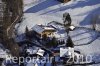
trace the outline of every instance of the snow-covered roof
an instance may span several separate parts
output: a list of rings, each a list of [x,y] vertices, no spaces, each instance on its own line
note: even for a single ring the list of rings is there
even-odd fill
[[[34,25],[36,26],[32,27],[32,31],[33,30],[40,34],[41,33],[45,30],[39,25]]]
[[[33,46],[35,47],[30,47],[27,49],[25,50],[30,54],[39,54],[37,55],[43,56],[45,51],[43,50],[38,47],[37,47]]]
[[[69,47],[67,48],[60,48],[60,57],[70,56],[73,52],[74,50],[74,48]]]
[[[70,28],[69,26],[70,30],[74,30],[75,28],[75,26],[70,26]]]
[[[55,29],[51,27],[47,27],[47,26],[43,28],[46,30],[53,30]]]
[[[32,27],[32,31],[33,30],[40,34],[44,31],[47,30],[55,30],[53,27],[41,25],[34,25],[36,26]]]
[[[39,49],[37,53],[38,55],[43,56],[45,51],[41,49]]]
[[[28,54],[36,54],[39,48],[37,47],[29,47],[29,48],[25,50],[28,52],[30,53]]]

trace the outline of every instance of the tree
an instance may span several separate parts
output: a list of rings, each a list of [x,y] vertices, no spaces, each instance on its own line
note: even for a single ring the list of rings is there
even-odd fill
[[[63,21],[65,26],[67,26],[71,25],[71,23],[72,21],[70,16],[69,13],[64,13],[63,16]]]
[[[31,32],[29,30],[27,26],[26,25],[25,32],[26,39],[31,40],[32,36],[31,37]]]
[[[71,23],[72,21],[70,16],[69,13],[64,13],[63,16],[63,21],[66,32],[69,33],[69,26],[71,26]]]
[[[66,42],[66,47],[72,47],[73,49],[74,45],[74,44],[70,36],[69,36]]]
[[[27,25],[25,29],[26,36],[28,36],[28,32],[29,32]]]
[[[59,44],[58,43],[55,37],[53,37],[51,41],[54,48],[55,47]]]
[[[58,44],[58,42],[54,36],[51,40],[47,41],[46,47],[47,46],[48,48],[52,47],[56,47]]]

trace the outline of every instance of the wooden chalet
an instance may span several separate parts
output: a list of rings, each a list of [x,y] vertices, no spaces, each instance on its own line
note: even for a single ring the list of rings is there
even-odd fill
[[[48,37],[53,37],[54,35],[55,30],[56,31],[53,27],[41,25],[36,25],[31,29],[36,32],[42,37],[44,35],[46,35]]]

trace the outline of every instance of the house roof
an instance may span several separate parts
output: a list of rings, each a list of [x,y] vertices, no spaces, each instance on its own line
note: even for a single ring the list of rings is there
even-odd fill
[[[39,49],[37,53],[38,55],[43,56],[45,52],[44,50],[40,49]]]
[[[34,25],[36,26],[32,27],[32,31],[33,30],[40,34],[44,31],[49,30],[55,30],[53,27],[41,25]]]
[[[74,50],[74,48],[68,47],[66,48],[60,48],[60,57],[70,56],[72,54]]]
[[[39,48],[35,46],[34,47],[30,47],[25,50],[30,54],[36,54]]]

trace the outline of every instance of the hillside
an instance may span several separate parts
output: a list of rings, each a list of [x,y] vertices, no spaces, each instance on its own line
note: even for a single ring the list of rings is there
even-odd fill
[[[67,3],[61,3],[55,0],[24,0],[24,15],[23,20],[16,29],[17,30],[17,34],[20,35],[24,33],[25,31],[26,26],[31,30],[33,29],[31,29],[34,25],[38,24],[51,25],[55,26],[57,30],[56,34],[57,35],[55,36],[60,35],[60,39],[66,39],[67,36],[65,36],[66,34],[63,27],[61,26],[63,22],[62,17],[63,19],[63,13],[68,12],[71,16],[72,20],[72,24],[77,28],[75,30],[70,32],[70,35],[75,45],[75,50],[77,50],[81,51],[82,54],[87,55],[92,55],[93,58],[92,61],[96,62],[96,63],[100,61],[100,42],[99,44],[100,40],[100,0],[73,0]],[[93,23],[96,23],[96,31],[94,30],[93,29]],[[99,64],[92,64],[94,65],[89,65],[92,66],[99,66]]]

